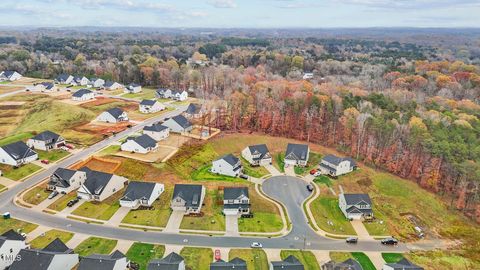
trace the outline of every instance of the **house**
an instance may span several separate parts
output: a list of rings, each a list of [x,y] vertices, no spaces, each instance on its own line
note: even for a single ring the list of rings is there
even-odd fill
[[[108,255],[98,254],[93,254],[82,258],[78,267],[77,270],[123,270],[127,269],[129,265],[129,261],[126,256],[122,253],[116,249],[112,254]]]
[[[156,90],[155,94],[156,98],[165,98],[163,99],[171,98],[172,96],[172,91],[169,89],[160,89]]]
[[[424,268],[414,264],[407,260],[407,259],[404,258],[399,261],[400,262],[394,263],[389,263],[385,264],[382,268],[382,270],[424,270]]]
[[[303,265],[295,256],[291,255],[290,255],[282,261],[274,261],[270,262],[270,270],[304,270],[304,266]]]
[[[171,98],[178,101],[184,101],[188,99],[188,94],[184,89],[183,91],[179,92],[181,91],[173,91],[172,94]]]
[[[65,139],[61,136],[53,132],[49,131],[44,131],[27,140],[27,145],[31,148],[39,150],[48,151],[48,150],[57,149],[65,145]]]
[[[174,252],[173,252],[169,254],[169,255],[162,259],[155,259],[150,261],[147,267],[147,270],[185,270],[185,263],[183,257]]]
[[[20,259],[14,261],[8,270],[28,270],[32,269],[39,270],[62,270],[71,269],[79,263],[79,255],[72,252],[74,251],[70,249],[59,239],[57,238],[43,249],[23,249],[19,252],[17,257]]]
[[[78,76],[76,76],[75,78],[74,76],[74,80],[73,78],[72,84],[74,84],[78,86],[86,86],[90,84],[90,83],[89,79],[83,76],[82,77]]]
[[[25,241],[25,237],[24,237],[13,230],[9,230],[0,236],[0,269],[5,269],[13,263],[21,249],[27,248]]]
[[[314,74],[310,72],[306,73],[304,73],[303,78],[303,80],[309,80],[314,78]]]
[[[38,159],[38,154],[33,150],[28,147],[25,143],[21,141],[16,141],[18,142],[11,143],[0,147],[0,164],[5,164],[13,166],[18,166],[32,162]]]
[[[116,123],[120,122],[127,121],[129,120],[126,112],[121,109],[117,107],[116,108],[112,108],[106,111],[101,113],[96,119],[97,121],[109,123]]]
[[[213,161],[212,164],[211,172],[213,173],[234,177],[238,177],[242,172],[242,165],[240,159],[231,154],[226,154],[228,155],[223,156],[220,158]]]
[[[345,260],[344,262],[340,262],[330,261],[322,265],[321,268],[323,270],[363,270],[362,266],[355,260],[350,258],[350,259]]]
[[[319,165],[319,168],[322,173],[323,174],[327,174],[331,176],[335,177],[352,172],[355,168],[356,170],[356,164],[354,160],[350,158],[344,158],[338,157],[334,155],[329,154],[322,159]]]
[[[210,270],[228,270],[232,269],[239,270],[247,270],[247,265],[245,261],[237,257],[227,262],[226,262],[222,260],[217,261],[210,264]]]
[[[138,93],[142,91],[142,86],[138,84],[134,83],[129,84],[125,89],[124,92],[127,93]]]
[[[166,119],[166,120],[162,125],[166,126],[171,129],[170,130],[170,131],[178,133],[190,132],[193,128],[193,126],[191,122],[182,115],[178,115],[171,118]]]
[[[304,144],[293,144],[289,143],[286,151],[284,161],[285,165],[304,166],[306,166],[308,162],[309,158],[309,146]]]
[[[264,144],[259,144],[257,145],[253,145],[249,146],[242,150],[242,157],[246,160],[253,166],[260,166],[265,165],[272,164],[272,158],[266,145]]]
[[[116,82],[108,81],[106,81],[103,86],[106,90],[116,90],[124,87],[123,86],[123,85]]]
[[[129,183],[129,184],[122,197],[119,201],[121,206],[133,209],[137,209],[141,206],[146,207],[151,207],[154,201],[157,200],[164,191],[164,185],[159,183],[147,182],[141,182],[133,181]]]
[[[163,125],[159,122],[158,122],[149,126],[145,126],[143,129],[143,134],[145,134],[149,136],[155,140],[158,141],[166,139],[169,135],[169,128]]]
[[[249,196],[248,187],[224,187],[224,196],[223,203],[224,207],[223,212],[226,215],[237,215],[239,214],[244,215],[250,213],[250,203]]]
[[[102,201],[124,188],[128,181],[128,179],[123,177],[107,173],[92,170],[86,167],[83,167],[79,170],[86,173],[86,179],[77,191],[77,195],[81,198],[90,201]]]
[[[21,74],[15,71],[2,71],[0,74],[0,81],[14,81],[18,80],[23,77],[22,76]]]
[[[87,89],[81,89],[72,94],[72,100],[77,101],[83,101],[90,100],[95,98],[95,93]]]
[[[47,187],[48,190],[55,190],[62,194],[67,194],[79,188],[85,181],[87,177],[86,172],[82,171],[78,171],[64,168],[58,168],[50,177]]]
[[[185,214],[200,213],[203,202],[205,195],[205,187],[201,185],[183,184],[176,184],[174,188],[171,204],[172,210],[177,211],[184,211]]]
[[[55,84],[48,82],[41,82],[43,83],[36,84],[34,88],[34,90],[42,92],[51,92],[58,91],[58,89]]]
[[[89,80],[91,85],[96,88],[100,88],[104,86],[105,82],[103,79],[97,78],[92,78]]]
[[[65,74],[61,74],[53,81],[58,84],[63,84],[68,85],[72,83],[74,79],[75,78],[71,75]]]
[[[341,210],[347,219],[356,219],[354,220],[363,219],[369,219],[373,218],[372,204],[370,198],[368,194],[349,194],[341,193],[339,196],[339,206]]]
[[[140,135],[142,136],[134,137],[128,137],[125,142],[121,144],[121,150],[123,151],[135,153],[146,154],[153,151],[156,151],[158,147],[157,141],[152,138],[149,135],[145,134]]]
[[[201,118],[203,114],[202,106],[199,104],[190,103],[186,110],[185,109],[184,115],[188,118],[194,119],[197,118]]]
[[[153,113],[164,110],[165,108],[165,106],[161,103],[155,100],[147,100],[145,99],[140,102],[139,107],[140,112],[145,113]]]

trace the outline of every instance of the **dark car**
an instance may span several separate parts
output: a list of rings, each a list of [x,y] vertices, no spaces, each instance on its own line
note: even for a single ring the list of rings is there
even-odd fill
[[[312,185],[308,184],[306,187],[309,192],[312,192],[314,189]]]
[[[70,200],[67,204],[68,207],[72,207],[74,205],[79,202],[79,199],[77,198]]]
[[[396,245],[398,244],[398,240],[392,237],[390,238],[386,238],[381,240],[381,243],[384,245]]]
[[[248,176],[243,174],[239,175],[240,178],[248,180]]]
[[[352,244],[356,244],[358,242],[358,238],[356,237],[350,237],[346,238],[346,243]]]

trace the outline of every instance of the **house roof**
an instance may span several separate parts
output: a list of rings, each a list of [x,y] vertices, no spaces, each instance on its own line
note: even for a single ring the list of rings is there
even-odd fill
[[[43,82],[39,84],[43,85],[46,89],[52,89],[54,86],[54,84],[49,82]]]
[[[145,99],[141,101],[140,104],[141,105],[148,106],[152,106],[156,103],[158,102],[155,100],[151,100]]]
[[[307,155],[309,151],[309,149],[308,145],[302,144],[293,144],[289,143],[287,147],[286,153],[285,156],[288,159],[302,160],[305,161],[307,160]]]
[[[412,263],[405,258],[403,258],[403,259],[396,263],[389,263],[385,264],[396,270],[421,270],[425,269],[421,267]]]
[[[21,249],[18,255],[22,260],[15,260],[9,269],[12,270],[29,270],[33,269],[38,270],[45,270],[49,269],[49,267],[55,255],[60,254],[71,254],[74,252],[65,245],[60,239],[56,238],[46,247],[40,250],[38,249]]]
[[[157,93],[162,94],[168,91],[172,92],[170,91],[172,90],[168,89],[160,88],[156,90]]]
[[[330,261],[326,263],[323,267],[326,269],[335,270],[363,270],[363,269],[359,263],[355,260],[350,258],[350,259],[345,260],[344,262],[340,262]]]
[[[349,161],[351,164],[351,166],[356,166],[356,162],[351,158],[345,158],[334,156],[336,155],[328,154],[330,155],[326,155],[322,160],[337,166],[338,165],[343,161]]]
[[[180,91],[178,90],[174,90],[173,92],[172,90],[172,95],[177,95],[178,94],[179,95],[185,92],[184,90]]]
[[[87,167],[83,167],[79,170],[86,172],[87,177],[83,185],[91,194],[98,195],[102,194],[103,191],[105,187],[113,177],[113,174],[110,174],[102,172],[92,170]]]
[[[58,76],[57,76],[56,80],[59,81],[65,81],[72,75],[66,74],[62,74]]]
[[[107,81],[104,83],[104,87],[109,87],[113,86],[116,82],[111,81]]]
[[[185,111],[186,113],[190,114],[194,114],[198,113],[201,109],[201,105],[192,103],[191,102]]]
[[[174,121],[183,128],[187,128],[191,126],[193,126],[192,125],[189,120],[182,115],[178,115],[171,118]]]
[[[267,144],[257,144],[259,145],[254,145],[248,146],[248,148],[251,154],[254,155],[260,154],[261,155],[257,158],[254,158],[254,160],[258,160],[262,159],[265,155],[269,153],[269,151],[266,145]]]
[[[131,87],[139,87],[142,85],[135,83],[131,83],[127,86],[130,88]]]
[[[371,200],[368,194],[343,194],[344,197],[347,205],[356,205],[362,203],[362,202],[367,204],[372,205]]]
[[[304,267],[296,257],[292,255],[291,255],[282,261],[272,261],[271,264],[272,265],[274,270],[280,269],[287,270],[304,270]]]
[[[238,198],[243,195],[244,196],[248,198],[249,196],[248,188],[246,187],[225,187],[224,190],[224,200],[233,200]]]
[[[89,256],[85,257],[81,260],[77,270],[113,270],[118,259],[126,258],[124,254],[117,250],[112,253],[113,254],[108,255],[98,254],[93,254]]]
[[[111,115],[116,119],[118,119],[124,112],[123,110],[117,107],[113,108],[112,108],[106,111],[107,112]]]
[[[65,245],[58,237],[51,242],[44,248],[41,250],[45,251],[61,253],[70,253],[72,250]]]
[[[93,92],[87,89],[81,89],[79,90],[72,94],[74,95],[71,96],[76,97],[82,97],[83,95],[90,94]]]
[[[60,136],[60,135],[57,134],[51,131],[47,131],[49,130],[45,131],[44,131],[38,134],[32,138],[33,140],[44,141],[54,141],[56,142]]]
[[[155,189],[156,183],[148,182],[143,182],[134,181],[130,182],[127,188],[124,193],[123,197],[119,200],[128,201],[133,201],[143,199],[148,199],[150,198],[153,191]]]
[[[178,270],[178,267],[180,263],[184,261],[183,257],[174,252],[172,252],[167,256],[162,259],[155,259],[150,261],[147,267],[148,270]]]
[[[9,240],[21,240],[19,241],[25,240],[25,237],[16,232],[12,229],[11,229],[0,235],[3,237]]]
[[[15,160],[19,160],[25,158],[30,157],[37,154],[37,153],[28,147],[25,143],[21,141],[16,141],[18,142],[11,143],[0,147]]]
[[[202,185],[184,184],[175,184],[174,190],[173,193],[173,197],[174,199],[178,197],[182,198],[186,203],[186,206],[199,206],[200,204],[202,193],[202,189],[203,189]]]
[[[149,126],[146,126],[142,129],[148,131],[153,131],[158,132],[162,131],[166,129],[168,129],[169,128],[163,125],[159,122],[155,123]]]
[[[70,180],[77,171],[64,168],[58,168],[52,175],[49,184],[54,185],[60,187],[66,188],[70,186],[68,180]]]
[[[156,147],[157,143],[155,140],[148,135],[146,134],[144,134],[137,137],[131,138],[127,138],[127,142],[128,140],[132,140],[136,142],[137,144],[146,149],[148,148],[152,148]]]
[[[362,208],[358,208],[355,206],[351,206],[344,210],[348,213],[352,214],[356,213],[369,214],[373,213],[373,210],[369,208],[367,209]]]
[[[3,75],[9,78],[10,77],[16,73],[16,71],[7,70],[9,71],[5,71],[4,70]]]
[[[216,160],[216,161],[220,160],[224,160],[225,161],[232,166],[235,166],[240,161],[239,158],[238,158],[231,154],[226,154],[228,155],[225,155]]]
[[[242,270],[247,270],[247,266],[245,261],[239,258],[235,258],[227,262],[226,262],[222,260],[217,261],[210,264],[210,270],[227,270],[231,269]]]

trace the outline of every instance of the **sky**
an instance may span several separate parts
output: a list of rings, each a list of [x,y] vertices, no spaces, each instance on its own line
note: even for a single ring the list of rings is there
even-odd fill
[[[344,27],[480,27],[480,0],[175,0],[0,0],[0,26],[96,26],[171,27],[242,28],[321,28]]]

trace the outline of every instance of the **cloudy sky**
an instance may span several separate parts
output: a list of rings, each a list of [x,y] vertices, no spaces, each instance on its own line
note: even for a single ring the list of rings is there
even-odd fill
[[[222,28],[245,27],[249,28],[300,27],[324,28],[329,27],[380,27],[401,26],[424,27],[480,27],[480,0],[1,0],[0,26],[136,26],[159,27],[217,27]]]

